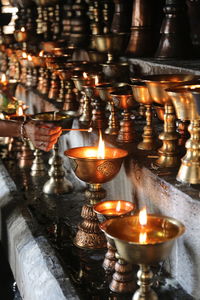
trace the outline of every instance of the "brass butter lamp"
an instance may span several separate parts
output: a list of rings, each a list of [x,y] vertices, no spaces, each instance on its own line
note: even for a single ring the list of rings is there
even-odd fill
[[[59,153],[59,141],[57,141],[57,142],[54,146],[54,151],[53,156],[51,160],[51,166],[49,172],[49,176],[50,176],[49,180],[45,183],[43,187],[43,191],[45,194],[54,195],[70,193],[71,192],[73,188],[71,183],[65,176],[65,172],[63,166],[63,162],[62,158]],[[35,122],[41,122],[41,121],[48,124],[49,123],[53,123],[57,126],[63,127],[61,128],[63,129],[67,129],[72,127],[73,118],[74,117],[64,112],[55,112],[51,111],[53,112],[48,112],[40,113],[33,115],[32,118]]]
[[[184,225],[174,218],[156,215],[145,215],[142,209],[139,215],[127,216],[122,218],[106,220],[100,226],[101,228],[108,238],[114,241],[116,248],[120,257],[131,264],[138,264],[140,268],[137,274],[138,278],[138,285],[140,286],[133,296],[132,300],[158,300],[158,297],[154,290],[151,288],[153,276],[150,266],[158,263],[166,259],[169,255],[176,239],[184,233],[185,229]]]
[[[121,121],[120,122],[120,127],[117,138],[117,141],[122,142],[129,143],[134,141],[136,136],[134,126],[134,121],[131,116],[133,108],[137,107],[137,103],[134,99],[133,96],[132,91],[123,88],[123,89],[113,92],[110,93],[113,102],[115,106],[121,109],[123,109],[123,114],[122,112],[123,117]]]
[[[134,98],[138,103],[145,105],[146,109],[145,112],[146,120],[146,124],[144,127],[143,132],[143,136],[142,134],[143,140],[138,144],[137,148],[143,150],[151,150],[155,149],[157,145],[156,144],[154,137],[155,137],[152,120],[152,107],[153,99],[152,99],[147,86],[143,83],[139,82],[134,82],[131,86]]]
[[[156,161],[156,165],[163,168],[174,168],[178,166],[179,162],[178,140],[179,136],[176,130],[176,117],[174,107],[171,99],[169,95],[166,91],[167,88],[170,88],[180,83],[188,81],[194,79],[195,76],[190,74],[162,74],[158,75],[150,75],[144,76],[141,80],[146,83],[153,101],[159,104],[164,105],[165,109],[164,118],[164,131],[159,135],[159,139],[163,142],[162,147],[158,151],[159,158]]]
[[[167,92],[170,96],[173,102],[176,112],[178,119],[185,121],[189,120],[190,122],[188,129],[190,136],[185,145],[187,150],[185,156],[181,160],[182,162],[177,175],[177,180],[185,183],[194,184],[200,184],[200,159],[199,161],[200,153],[200,113],[199,109],[200,91],[200,85],[196,84],[192,84],[190,85],[186,84],[184,85],[178,86],[167,90]]]
[[[107,251],[105,255],[105,258],[103,262],[103,267],[109,280],[111,281],[109,286],[112,291],[116,293],[127,293],[132,292],[135,288],[135,281],[133,277],[133,266],[121,259],[117,259],[118,257],[114,243],[110,243],[110,239],[107,239]],[[98,203],[94,205],[94,210],[97,214],[101,222],[102,222],[108,219],[116,218],[125,216],[133,213],[135,209],[135,205],[129,201],[119,200],[109,200],[103,201]]]
[[[106,247],[106,241],[103,233],[99,228],[99,222],[96,214],[93,209],[93,205],[106,197],[106,191],[102,188],[102,184],[111,180],[116,176],[119,171],[124,158],[128,155],[127,151],[121,149],[106,147],[104,148],[102,139],[100,137],[99,146],[97,147],[81,147],[69,149],[63,153],[70,158],[72,168],[79,179],[89,184],[89,187],[86,192],[87,203],[83,206],[81,214],[83,220],[79,226],[79,228],[74,240],[74,244],[79,247],[86,249],[100,249]]]

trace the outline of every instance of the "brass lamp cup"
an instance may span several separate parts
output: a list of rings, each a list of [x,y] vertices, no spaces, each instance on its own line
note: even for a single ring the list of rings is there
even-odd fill
[[[173,102],[178,119],[185,121],[189,120],[190,122],[188,129],[190,136],[185,145],[187,151],[185,155],[181,160],[182,162],[177,175],[176,179],[181,182],[193,184],[200,184],[200,163],[199,159],[200,151],[200,113],[199,108],[200,90],[198,89],[198,85],[191,84],[191,85],[186,84],[179,86],[166,90],[170,96]]]
[[[123,200],[107,200],[106,201],[102,201],[96,204],[95,204],[93,208],[96,213],[104,217],[104,221],[106,219],[114,218],[115,217],[124,216],[134,211],[135,207],[135,206],[132,202]],[[120,208],[118,211],[118,205],[119,201],[120,201]]]
[[[128,155],[128,152],[122,149],[106,147],[105,152],[105,158],[97,158],[97,147],[79,147],[75,148],[71,148],[63,153],[70,158],[71,165],[77,177],[83,181],[92,184],[101,184],[109,181],[113,179],[119,171],[124,158]]]
[[[123,118],[120,122],[120,129],[118,134],[117,139],[120,142],[125,142],[129,143],[134,141],[135,137],[134,122],[132,118],[131,117],[131,109],[132,109],[138,105],[136,101],[134,100],[133,95],[129,90],[121,90],[110,93],[113,102],[116,107],[123,109]]]
[[[143,132],[143,136],[142,134],[143,140],[138,144],[137,148],[143,150],[152,150],[156,148],[157,144],[154,140],[155,133],[154,133],[152,121],[152,109],[151,104],[152,106],[153,100],[149,92],[148,88],[145,83],[139,82],[134,82],[131,86],[134,98],[138,103],[143,104],[145,105],[146,109],[145,115],[146,117],[146,124],[144,127]]]
[[[180,222],[174,218],[152,215],[148,215],[148,219],[147,242],[143,244],[139,242],[139,235],[142,231],[142,227],[139,223],[139,215],[133,215],[131,216],[126,216],[122,218],[116,218],[107,220],[100,224],[100,228],[106,235],[109,240],[114,241],[119,256],[127,262],[132,264],[136,264],[140,265],[140,269],[138,272],[138,283],[140,287],[133,296],[134,300],[144,299],[145,300],[157,300],[158,298],[155,292],[151,288],[153,275],[150,269],[150,266],[158,263],[168,257],[174,244],[175,240],[183,234],[185,230],[185,226]],[[151,238],[153,238],[152,243]]]
[[[159,135],[159,139],[163,142],[162,147],[158,151],[159,157],[156,161],[155,164],[162,168],[176,168],[179,164],[179,154],[180,152],[178,148],[178,140],[179,136],[176,130],[176,117],[173,104],[171,99],[169,95],[166,91],[166,89],[171,88],[179,84],[192,80],[198,76],[190,74],[161,74],[159,75],[151,75],[142,77],[141,81],[146,83],[153,101],[157,103],[165,106],[164,123],[164,131]]]
[[[69,157],[72,168],[76,176],[81,180],[85,182],[90,184],[90,188],[86,190],[87,203],[83,206],[81,214],[83,221],[79,224],[79,228],[76,235],[74,240],[74,244],[78,247],[86,249],[101,249],[106,247],[106,240],[104,234],[99,227],[99,222],[96,214],[93,209],[93,205],[105,198],[106,192],[101,188],[101,184],[109,181],[113,179],[119,171],[124,158],[128,155],[127,151],[121,149],[115,148],[105,148],[105,159],[97,158],[97,147],[79,147],[70,149],[64,152],[64,154]]]
[[[156,112],[157,116],[160,121],[164,121],[164,116],[165,110],[163,105],[160,105],[155,103],[154,106],[154,108]]]
[[[127,33],[112,33],[114,34],[109,34],[99,35],[99,34],[91,36],[93,37],[94,43],[95,46],[98,51],[103,53],[107,53],[108,57],[108,63],[113,61],[115,55],[120,55],[126,49],[129,37],[129,34]]]

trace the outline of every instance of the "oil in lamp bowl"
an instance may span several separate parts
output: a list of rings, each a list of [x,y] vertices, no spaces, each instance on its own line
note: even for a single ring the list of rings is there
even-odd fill
[[[63,153],[70,158],[71,165],[77,177],[81,180],[90,184],[95,184],[99,183],[99,184],[107,182],[113,179],[119,171],[124,158],[128,155],[128,152],[125,150],[117,148],[105,147],[105,158],[97,158],[98,147],[78,147],[76,148],[71,148]]]
[[[93,208],[96,213],[103,216],[107,219],[115,217],[123,216],[129,214],[134,211],[135,207],[135,206],[132,202],[123,200],[105,200],[107,201],[102,201],[95,204]]]
[[[163,105],[166,104],[171,104],[171,99],[167,92],[166,93],[166,89],[171,88],[183,82],[185,82],[193,80],[197,76],[190,74],[162,74],[158,75],[151,75],[145,76],[141,78],[141,81],[146,83],[147,85],[152,98],[155,102]]]
[[[176,87],[169,89],[165,90],[169,95],[171,98],[175,108],[176,112],[177,118],[183,121],[188,120],[196,120],[200,119],[200,106],[198,101],[196,101],[195,92],[195,87],[199,86],[185,84],[185,85],[176,86]]]
[[[52,111],[48,112],[44,112],[36,114],[31,117],[33,119],[31,120],[48,123],[52,123],[63,128],[64,129],[69,129],[72,127],[73,119],[74,117],[66,112],[57,112]]]
[[[149,265],[156,264],[168,257],[173,246],[175,240],[184,233],[185,227],[182,223],[175,219],[170,217],[161,216],[153,215],[148,215],[148,222],[145,226],[145,231],[147,234],[147,238],[145,243],[141,243],[139,240],[139,236],[143,229],[139,222],[139,215],[133,215],[120,218],[109,219],[103,222],[100,226],[101,230],[105,233],[108,238],[114,240],[114,242],[120,257],[128,262],[132,264],[138,264]]]

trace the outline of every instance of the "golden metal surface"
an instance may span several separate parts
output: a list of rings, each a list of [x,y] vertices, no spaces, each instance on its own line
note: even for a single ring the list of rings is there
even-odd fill
[[[190,84],[186,84],[176,87],[167,90],[173,102],[176,111],[177,117],[181,120],[185,121],[186,120],[190,120],[190,124],[188,128],[189,134],[190,132],[190,137],[187,141],[185,145],[187,151],[185,155],[182,159],[182,162],[177,175],[177,180],[183,182],[193,184],[200,184],[200,159],[199,161],[200,154],[200,113],[198,107],[199,102],[200,98],[200,92],[197,88],[195,89],[198,85]]]
[[[148,264],[150,265],[155,264],[165,259],[169,254],[176,238],[177,238],[184,233],[185,229],[184,225],[174,218],[154,215],[148,215],[148,222],[146,226],[147,237],[147,241],[144,245],[139,242],[139,236],[141,232],[141,226],[139,223],[139,215],[134,215],[132,216],[128,216],[121,218],[107,220],[100,225],[101,228],[109,238],[114,239],[114,241],[120,257],[133,264]]]
[[[128,152],[122,149],[105,147],[105,159],[97,159],[97,147],[78,147],[74,148],[68,150],[63,153],[70,158],[74,168],[75,173],[78,178],[88,183],[104,183],[108,181],[112,180],[119,171],[124,158],[128,155]]]
[[[146,109],[145,114],[146,120],[146,124],[143,129],[143,135],[142,133],[143,141],[138,144],[137,148],[143,150],[152,150],[156,148],[157,144],[154,138],[155,135],[153,127],[152,118],[152,108],[151,106],[153,102],[153,100],[150,95],[147,87],[146,84],[138,82],[134,82],[136,83],[131,84],[131,86],[133,94],[135,100],[140,103],[145,105]]]
[[[94,211],[98,214],[105,216],[107,218],[111,218],[117,216],[125,215],[131,212],[135,209],[135,205],[132,203],[128,201],[122,200],[108,200],[97,203],[95,206],[94,204]]]
[[[164,106],[160,105],[156,105],[155,103],[154,108],[158,117],[161,121],[164,121],[164,116],[165,110]]]

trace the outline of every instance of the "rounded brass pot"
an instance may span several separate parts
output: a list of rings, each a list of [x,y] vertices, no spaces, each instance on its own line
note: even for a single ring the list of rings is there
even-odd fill
[[[107,182],[113,179],[119,171],[124,158],[128,155],[127,151],[122,149],[106,147],[105,150],[105,158],[97,158],[97,147],[79,147],[75,148],[71,148],[63,153],[70,158],[71,165],[77,177],[81,180],[88,183],[93,184],[99,184]]]
[[[189,81],[194,79],[196,76],[192,74],[160,74],[158,75],[151,75],[143,76],[141,79],[143,83],[144,81],[147,85],[153,101],[162,105],[167,104],[171,104],[171,99],[169,95],[166,91],[166,89],[171,88],[181,83]]]
[[[47,112],[43,112],[36,114],[31,117],[32,120],[42,122],[48,123],[52,123],[63,128],[64,129],[69,129],[72,127],[73,119],[74,117],[66,112],[58,112],[51,111]]]
[[[110,53],[118,55],[122,53],[123,53],[124,49],[126,48],[129,36],[129,34],[127,33],[112,33],[114,34],[94,35],[93,36],[93,37],[96,49],[100,52],[106,53]]]
[[[131,86],[134,98],[136,101],[145,105],[152,104],[153,102],[153,100],[149,92],[148,88],[145,83],[140,82],[136,82],[132,84],[129,85]]]
[[[139,221],[139,215],[133,215],[115,219],[117,218],[107,220],[100,224],[100,228],[106,235],[109,239],[113,239],[118,252],[119,256],[126,261],[132,264],[136,264],[153,265],[158,263],[166,259],[169,255],[176,239],[183,234],[185,230],[185,226],[180,222],[174,218],[162,216],[152,215],[148,215],[148,222],[146,226],[147,235],[147,242],[143,244],[139,242],[139,235],[142,230]],[[151,239],[155,241],[151,243]],[[145,230],[145,226],[143,226],[144,231]]]
[[[164,106],[157,104],[158,105],[153,104],[155,105],[153,106],[159,119],[159,120],[164,121],[164,116],[165,110]]]
[[[111,96],[115,106],[125,110],[135,108],[133,107],[137,107],[138,104],[137,103],[134,99],[133,94],[128,91],[122,91],[118,90],[120,91],[115,91],[110,93]]]

